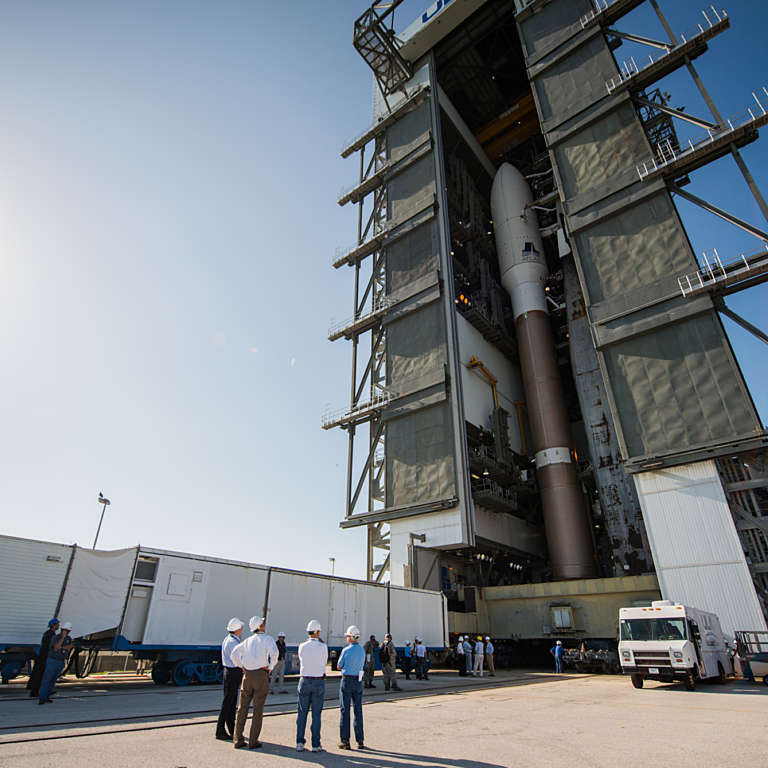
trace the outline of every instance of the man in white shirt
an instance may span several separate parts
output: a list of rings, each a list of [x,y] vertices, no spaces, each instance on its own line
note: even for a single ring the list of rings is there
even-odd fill
[[[265,622],[264,617],[254,616],[249,621],[249,625],[254,634],[238,645],[231,652],[231,658],[236,665],[242,668],[244,675],[233,737],[235,749],[247,747],[251,749],[261,748],[262,744],[258,739],[261,730],[264,704],[269,690],[269,674],[278,661],[278,650],[274,639],[269,635],[264,634]],[[249,739],[247,743],[242,736],[250,705],[253,699],[253,713]]]
[[[243,622],[238,618],[232,618],[227,625],[227,635],[222,644],[221,656],[223,671],[223,699],[216,730],[216,738],[222,740],[233,740],[235,716],[237,705],[237,695],[242,679],[242,669],[232,661],[231,652],[241,641]]]
[[[426,653],[426,648],[423,644],[420,638],[416,637],[415,640],[416,644],[415,648],[416,662],[416,678],[420,680],[428,680],[427,662]]]
[[[473,675],[481,677],[483,676],[484,646],[484,644],[481,636],[478,636],[474,648],[474,662]]]
[[[304,751],[306,725],[310,710],[312,714],[311,730],[312,744],[312,752],[322,752],[321,739],[321,721],[325,690],[325,678],[328,655],[327,645],[319,638],[322,628],[319,621],[313,619],[308,622],[307,628],[308,640],[299,645],[298,652],[300,663],[300,678],[298,686],[297,740],[297,751]]]

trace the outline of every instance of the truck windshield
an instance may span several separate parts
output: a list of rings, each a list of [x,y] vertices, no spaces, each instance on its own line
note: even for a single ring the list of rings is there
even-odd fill
[[[621,640],[647,641],[665,641],[686,639],[685,623],[683,619],[675,619],[656,618],[652,619],[627,619],[621,621]]]

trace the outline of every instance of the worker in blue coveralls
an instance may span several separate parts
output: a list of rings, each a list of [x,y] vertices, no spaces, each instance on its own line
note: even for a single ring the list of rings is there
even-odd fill
[[[68,622],[64,622],[61,626],[61,631],[52,641],[49,650],[45,669],[39,691],[39,705],[52,702],[49,695],[64,668],[68,654],[73,647],[73,642],[70,636],[72,625]]]
[[[360,632],[359,628],[353,625],[348,628],[346,632],[347,645],[342,651],[337,664],[338,669],[342,672],[342,679],[339,696],[340,710],[340,736],[339,749],[350,749],[350,707],[354,708],[354,730],[358,748],[364,749],[364,736],[362,702],[362,679],[366,653],[359,644]]]
[[[564,649],[560,640],[557,640],[556,644],[550,650],[551,655],[554,657],[555,663],[555,669],[556,673],[563,673],[563,663]]]

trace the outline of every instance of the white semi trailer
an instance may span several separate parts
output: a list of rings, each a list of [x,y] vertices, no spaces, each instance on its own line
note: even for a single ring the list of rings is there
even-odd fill
[[[621,608],[619,612],[620,641],[619,654],[622,672],[629,675],[635,688],[642,688],[645,679],[665,681],[682,680],[689,690],[693,690],[697,680],[712,679],[723,683],[731,669],[727,643],[717,615],[666,600],[652,601],[651,607]]]
[[[400,647],[418,635],[431,652],[443,652],[448,643],[446,600],[439,592],[392,586],[140,546],[116,551],[95,551],[77,546],[0,536],[0,647],[3,680],[17,675],[33,654],[48,620],[54,615],[71,622],[79,648],[129,651],[137,658],[152,660],[154,682],[183,685],[193,680],[212,682],[220,677],[219,650],[228,618],[266,615],[268,633],[286,632],[289,673],[295,664],[295,649],[304,638],[307,619],[320,619],[331,654],[343,647],[345,627],[356,623],[365,635],[391,633]]]

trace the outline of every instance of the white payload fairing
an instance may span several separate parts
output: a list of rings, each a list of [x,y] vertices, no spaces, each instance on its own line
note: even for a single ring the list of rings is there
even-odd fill
[[[547,307],[545,288],[548,271],[535,213],[527,207],[533,201],[530,188],[522,174],[511,165],[505,163],[499,169],[494,179],[491,196],[491,205],[502,284],[511,296],[539,487],[541,495],[545,530],[554,580],[588,578],[594,575],[594,553],[583,498],[572,457],[570,428]]]

